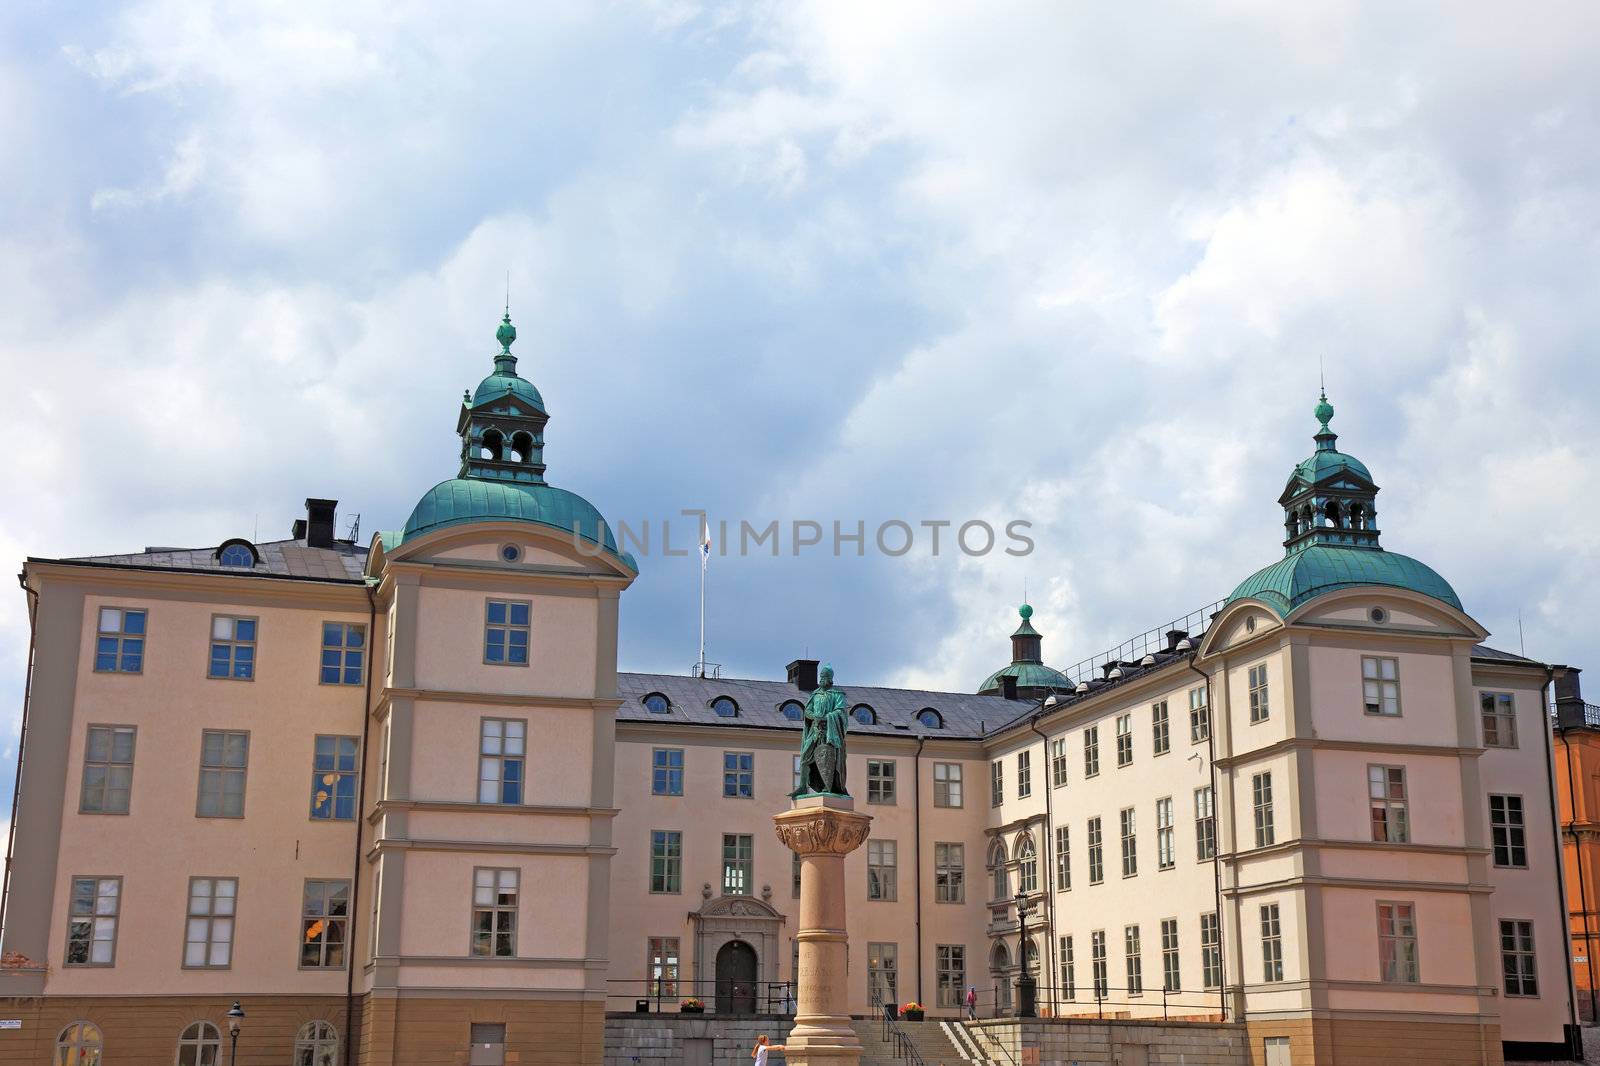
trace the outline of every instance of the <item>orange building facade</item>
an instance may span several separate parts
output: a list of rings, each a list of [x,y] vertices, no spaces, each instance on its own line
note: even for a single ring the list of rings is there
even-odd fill
[[[1555,682],[1556,705],[1555,760],[1564,856],[1565,884],[1572,944],[1571,964],[1579,1013],[1585,1024],[1593,1024],[1600,1013],[1600,926],[1600,794],[1600,706],[1583,701],[1577,669],[1571,668]]]

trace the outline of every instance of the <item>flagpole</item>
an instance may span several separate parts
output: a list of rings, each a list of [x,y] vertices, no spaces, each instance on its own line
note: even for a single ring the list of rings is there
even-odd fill
[[[705,672],[705,584],[709,553],[709,519],[702,515],[703,526],[700,549],[701,572],[700,579],[700,633],[698,675],[704,679]]]

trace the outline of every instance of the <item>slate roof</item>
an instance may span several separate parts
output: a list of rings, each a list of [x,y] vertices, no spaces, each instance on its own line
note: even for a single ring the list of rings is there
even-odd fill
[[[807,695],[785,681],[738,679],[708,679],[666,674],[620,673],[617,681],[623,702],[617,713],[618,721],[675,722],[718,726],[772,728],[800,731],[802,723],[787,719],[779,709],[786,700],[804,701]],[[851,707],[864,702],[875,710],[878,723],[866,726],[852,719],[849,730],[855,734],[901,736],[920,734],[975,739],[1016,717],[1019,709],[1031,705],[992,696],[850,684],[849,678],[839,678],[838,685],[846,694]],[[642,704],[642,698],[655,691],[667,696],[672,708],[667,715],[653,714]],[[738,718],[719,717],[709,706],[718,696],[730,696],[739,706]],[[944,721],[943,729],[931,729],[916,722],[917,713],[928,706],[939,712]]]
[[[1544,665],[1535,660],[1529,659],[1523,656],[1496,649],[1481,644],[1474,646],[1471,657],[1475,660],[1482,661],[1504,662],[1537,666]]]
[[[302,539],[255,543],[260,562],[252,568],[222,566],[218,561],[216,546],[196,548],[152,548],[145,552],[36,561],[123,568],[218,573],[248,577],[287,578],[362,583],[367,548],[350,542],[336,541],[333,548],[309,548]]]

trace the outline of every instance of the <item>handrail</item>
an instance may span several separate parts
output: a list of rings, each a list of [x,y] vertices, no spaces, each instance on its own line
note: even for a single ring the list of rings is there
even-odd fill
[[[1226,600],[1217,600],[1163,625],[1131,637],[1115,647],[1077,663],[1061,671],[1073,685],[1094,678],[1101,665],[1110,662],[1135,662],[1146,654],[1166,650],[1166,634],[1173,630],[1183,630],[1193,639],[1209,625],[1211,617],[1226,604]]]
[[[884,1007],[881,990],[873,987],[869,994],[869,1005],[881,1020],[881,1039],[892,1044],[895,1057],[904,1060],[912,1066],[926,1066],[910,1037],[901,1026],[897,1016],[892,1016]]]
[[[607,980],[607,1010],[612,1009],[613,1001],[621,1001],[632,1007],[643,1001],[647,1002],[651,1013],[671,1013],[682,1009],[680,1004],[683,999],[694,998],[702,1001],[704,1014],[717,1013],[715,1004],[720,992],[727,996],[753,1000],[756,1014],[791,1016],[794,1012],[795,999],[790,981],[757,981],[747,990],[726,979],[708,978],[683,978],[671,976],[657,978]]]

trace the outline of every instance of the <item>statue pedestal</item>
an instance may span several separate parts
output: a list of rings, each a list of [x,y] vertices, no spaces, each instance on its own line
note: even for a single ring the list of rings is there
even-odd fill
[[[844,857],[867,839],[871,817],[854,811],[853,799],[830,796],[813,796],[795,800],[792,810],[773,816],[780,842],[800,856],[801,872],[796,1024],[785,1042],[787,1062],[795,1066],[857,1066],[863,1050],[850,1022],[847,993],[847,948]]]

